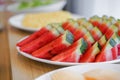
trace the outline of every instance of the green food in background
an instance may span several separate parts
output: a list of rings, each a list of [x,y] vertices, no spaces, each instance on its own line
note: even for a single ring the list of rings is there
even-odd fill
[[[29,2],[22,1],[24,2],[21,2],[19,6],[18,5],[18,10],[22,10],[28,8],[34,8],[34,7],[46,5],[51,4],[56,2],[58,0],[33,0]]]

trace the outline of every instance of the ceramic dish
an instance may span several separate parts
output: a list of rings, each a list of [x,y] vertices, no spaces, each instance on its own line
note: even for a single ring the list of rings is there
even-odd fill
[[[78,74],[82,74],[91,70],[98,69],[105,69],[109,70],[120,71],[120,65],[118,64],[91,64],[87,65],[81,65],[69,67],[64,68],[52,71],[45,74],[41,76],[40,76],[34,80],[52,80],[51,77],[52,74],[58,71],[67,70],[68,71],[72,71]]]
[[[32,8],[29,8],[21,10],[17,9],[20,4],[18,1],[18,3],[14,3],[7,6],[7,10],[14,13],[20,13],[33,12],[46,12],[57,11],[63,9],[64,5],[65,7],[66,1],[67,0],[60,0],[52,4],[40,6]]]

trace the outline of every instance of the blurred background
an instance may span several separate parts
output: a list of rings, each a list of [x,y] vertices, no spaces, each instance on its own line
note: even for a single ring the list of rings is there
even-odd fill
[[[65,0],[66,2],[66,6],[65,4],[64,9],[70,11],[70,12],[78,14],[83,16],[88,17],[95,15],[97,15],[101,16],[105,14],[109,16],[109,15],[111,16],[118,17],[116,18],[120,17],[120,8],[119,10],[120,5],[118,4],[120,4],[120,0]],[[53,2],[60,1],[64,1],[62,0],[6,0],[8,2],[24,2],[22,1],[26,2],[25,1],[29,2],[31,1],[35,2],[39,1],[43,2],[41,1],[45,2],[46,1],[46,3],[42,4],[43,3],[39,4],[35,3],[37,4],[33,6],[36,6],[48,4],[55,3]],[[2,5],[4,4],[5,0],[0,0],[0,5]],[[4,7],[0,6],[0,10],[3,9],[3,8]],[[23,5],[25,6],[25,2]],[[59,4],[58,6],[60,6]]]
[[[112,16],[116,18],[120,18],[120,8],[119,10],[120,6],[120,0],[0,0],[0,12],[2,12],[6,10],[6,11],[11,12],[16,14],[17,13],[35,12],[49,12],[61,10],[66,10],[72,13],[88,18],[94,15],[102,16],[103,15]],[[2,22],[3,14],[1,14],[0,17],[0,23],[3,23]],[[0,24],[1,27],[2,24],[1,24]],[[6,4],[6,8],[5,6]]]
[[[67,0],[67,10],[72,11],[70,12],[76,13],[83,16],[88,17],[90,17],[94,15],[102,16],[103,15],[113,16],[117,18],[119,18],[120,16],[120,8],[119,10],[120,6],[120,0]]]
[[[95,15],[99,15],[100,16],[104,14],[116,17],[118,17],[116,18],[120,17],[120,8],[119,10],[120,5],[118,4],[120,4],[120,0],[65,0],[66,1],[66,5],[64,6],[64,10],[65,9],[72,12],[73,13],[75,13],[83,16],[88,17]],[[0,0],[0,11],[3,10],[3,6],[5,3],[6,2],[24,2],[22,1],[26,2],[24,1],[28,2],[32,1],[34,2],[41,1],[45,2],[46,1],[46,3],[42,4],[43,3],[39,4],[35,3],[37,4],[33,6],[36,6],[48,4],[55,3],[53,2],[59,1],[63,1],[63,0]],[[25,2],[23,5],[25,6]],[[58,6],[60,6],[59,4]]]

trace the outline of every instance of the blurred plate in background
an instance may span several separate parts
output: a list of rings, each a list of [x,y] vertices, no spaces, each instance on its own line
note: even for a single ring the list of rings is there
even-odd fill
[[[120,68],[119,67],[120,67],[120,65],[117,64],[89,64],[89,65],[78,65],[78,66],[72,66],[72,67],[62,68],[62,69],[55,70],[48,73],[47,73],[35,79],[35,80],[52,80],[52,75],[55,74],[56,72],[60,72],[60,71],[70,71],[70,72],[74,72],[74,73],[70,73],[70,74],[73,74],[72,76],[76,76],[78,73],[80,75],[84,73],[93,70],[101,69],[101,70],[108,70],[109,71],[109,70],[111,71],[112,70],[117,72],[117,71],[120,71]],[[60,76],[58,76],[60,78]],[[112,78],[111,80],[113,80]],[[76,74],[76,75],[73,75]],[[82,80],[80,79],[80,80]],[[91,80],[93,80],[91,79]],[[68,76],[68,75],[67,75]],[[62,76],[61,76],[62,77]],[[105,76],[104,77],[105,77]],[[57,79],[57,78],[56,78]],[[59,80],[59,79],[58,80]]]
[[[35,7],[32,7],[31,9],[31,7],[23,9],[18,9],[18,8],[21,3],[20,2],[18,3],[14,3],[7,6],[7,10],[14,13],[20,13],[33,12],[50,12],[55,11],[62,10],[66,3],[66,0],[58,0],[57,2],[50,4],[43,5]]]

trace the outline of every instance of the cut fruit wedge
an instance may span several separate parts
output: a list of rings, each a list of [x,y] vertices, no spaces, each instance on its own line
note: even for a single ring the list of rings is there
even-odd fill
[[[51,59],[51,60],[55,61],[66,62],[79,62],[79,60],[83,53],[86,51],[87,47],[87,42],[82,38],[72,44],[72,47],[65,51],[61,53],[58,53],[60,54],[56,56]]]
[[[55,40],[54,40],[50,43],[39,49],[33,52],[32,55],[36,57],[48,59],[52,58],[52,57],[60,52],[70,46],[73,42],[74,38],[71,32],[67,31],[65,31],[64,34],[59,37]]]
[[[119,37],[117,34],[118,33],[114,33],[111,38],[107,41],[106,45],[104,46],[102,50],[99,54],[96,59],[96,62],[100,62],[113,60],[117,58],[118,54],[117,44],[118,46],[120,42]]]
[[[56,29],[52,29],[52,30],[45,33],[36,39],[31,41],[31,42],[26,44],[21,47],[20,48],[21,51],[25,52],[30,54],[36,50],[42,47],[55,39],[60,35]]]
[[[34,40],[42,35],[47,32],[51,30],[53,28],[51,26],[48,26],[41,28],[39,31],[35,32],[28,37],[21,41],[17,43],[17,47],[18,46],[20,47]]]

